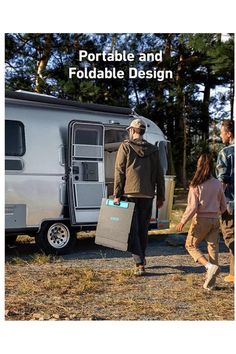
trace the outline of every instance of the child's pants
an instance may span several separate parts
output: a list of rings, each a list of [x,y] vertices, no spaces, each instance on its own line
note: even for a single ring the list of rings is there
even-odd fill
[[[218,265],[219,241],[219,228],[220,226],[219,219],[213,218],[206,218],[197,216],[193,218],[188,234],[185,245],[186,249],[196,262],[203,254],[199,248],[200,242],[204,240],[207,242],[207,246],[209,257],[209,261],[210,263]]]

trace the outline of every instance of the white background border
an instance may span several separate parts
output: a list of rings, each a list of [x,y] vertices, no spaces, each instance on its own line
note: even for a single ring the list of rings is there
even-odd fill
[[[1,241],[4,239],[3,219],[4,201],[4,132],[3,128],[4,120],[4,32],[59,32],[73,32],[103,33],[107,32],[128,33],[132,32],[147,33],[192,33],[207,32],[235,33],[235,12],[231,1],[209,1],[205,0],[191,1],[166,1],[162,3],[157,1],[147,1],[142,2],[122,0],[116,2],[108,1],[87,1],[86,5],[77,1],[68,1],[64,2],[43,0],[38,2],[26,0],[11,1],[1,0],[1,18],[0,22],[1,34],[0,42],[1,64],[0,84],[1,104],[0,150],[1,156],[0,162],[1,182],[0,196],[2,196],[0,205],[1,225]],[[1,341],[1,352],[19,353],[67,353],[81,352],[88,353],[146,353],[150,352],[192,354],[208,350],[216,354],[231,352],[235,346],[235,321],[195,322],[182,321],[164,322],[157,321],[83,322],[71,322],[4,321],[4,243],[1,242]]]

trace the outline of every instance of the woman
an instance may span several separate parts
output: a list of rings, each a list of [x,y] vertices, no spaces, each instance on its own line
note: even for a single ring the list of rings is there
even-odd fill
[[[222,185],[222,183],[212,176],[213,163],[211,155],[205,153],[200,156],[197,163],[197,169],[191,182],[188,197],[188,204],[180,222],[176,227],[177,231],[182,231],[184,225],[193,217],[186,241],[185,247],[194,260],[204,266],[207,271],[205,283],[203,284],[204,289],[210,290],[214,288],[216,276],[219,272],[218,260],[219,244],[219,215],[225,212],[226,208],[226,202]],[[204,240],[206,240],[208,249],[209,261],[208,261],[199,248],[199,243]]]

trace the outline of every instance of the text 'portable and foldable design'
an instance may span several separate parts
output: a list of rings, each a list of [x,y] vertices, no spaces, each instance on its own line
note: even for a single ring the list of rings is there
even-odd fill
[[[96,233],[95,242],[96,244],[123,251],[127,251],[128,247],[128,242],[131,225],[134,209],[134,203],[121,201],[119,205],[114,204],[113,200],[104,198],[102,200]]]

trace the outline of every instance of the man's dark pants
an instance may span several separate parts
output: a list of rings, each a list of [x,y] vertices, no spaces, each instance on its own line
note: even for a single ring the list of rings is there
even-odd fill
[[[128,201],[136,203],[135,205],[131,228],[129,239],[128,251],[132,253],[134,261],[137,265],[140,264],[145,265],[145,253],[147,245],[148,235],[148,228],[150,221],[152,210],[153,198],[134,198],[128,197]]]
[[[234,214],[227,211],[226,212],[222,214],[221,223],[221,228],[223,236],[225,243],[228,248],[230,252],[230,272],[228,272],[232,275],[234,275]]]

